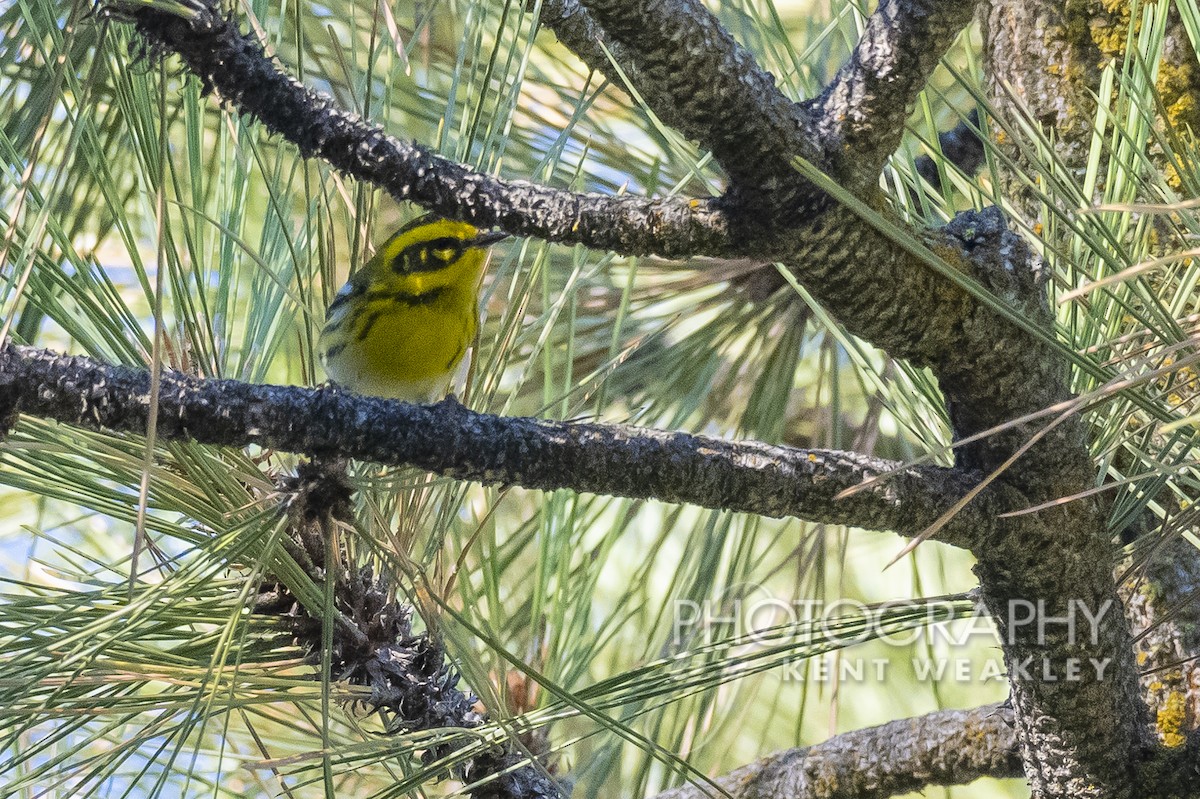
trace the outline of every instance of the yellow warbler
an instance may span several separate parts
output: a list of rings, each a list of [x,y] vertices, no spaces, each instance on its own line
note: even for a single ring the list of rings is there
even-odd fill
[[[354,273],[329,306],[326,322],[318,342],[318,355],[330,379],[358,393],[425,403],[443,398],[454,373],[475,336],[478,324],[478,293],[488,245],[507,237],[505,233],[481,232],[469,224],[426,215],[401,227],[364,267]]]

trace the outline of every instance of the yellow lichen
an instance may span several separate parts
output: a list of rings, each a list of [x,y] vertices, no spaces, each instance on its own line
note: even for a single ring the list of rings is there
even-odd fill
[[[1166,121],[1176,132],[1182,132],[1188,129],[1200,130],[1200,106],[1197,102],[1197,92],[1200,88],[1200,74],[1198,74],[1196,62],[1194,56],[1190,62],[1178,63],[1171,63],[1164,61],[1160,64],[1156,87],[1166,110]]]
[[[1157,729],[1163,744],[1169,747],[1180,746],[1186,742],[1186,705],[1185,698],[1182,692],[1174,691],[1169,694],[1157,713]]]

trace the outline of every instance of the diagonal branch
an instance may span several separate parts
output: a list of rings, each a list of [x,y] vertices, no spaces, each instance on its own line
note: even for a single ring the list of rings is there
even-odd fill
[[[636,66],[621,43],[606,35],[591,13],[582,4],[580,0],[542,0],[539,24],[552,30],[559,41],[575,54],[590,68],[604,75],[610,82],[619,87],[623,84],[620,76],[612,67],[612,60],[619,64],[625,76],[634,86],[645,85]]]
[[[947,47],[971,19],[977,2],[958,0],[885,0],[872,15],[850,59],[819,98],[797,105],[775,87],[775,80],[725,30],[715,16],[697,0],[545,0],[542,20],[586,63],[612,77],[605,47],[626,67],[629,80],[661,118],[710,150],[735,181],[763,187],[778,179],[802,186],[800,177],[786,178],[789,160],[799,154],[861,191],[871,188],[887,158],[899,144],[910,108]]]
[[[876,179],[885,161],[899,146],[909,110],[945,51],[971,19],[977,0],[883,0],[869,19],[863,35],[849,60],[822,94],[807,106],[825,156],[824,162],[831,174],[845,177],[851,185],[863,189]]]
[[[912,467],[855,453],[791,448],[607,424],[573,423],[491,415],[470,411],[451,399],[427,407],[359,396],[338,389],[259,385],[229,380],[203,380],[167,370],[162,378],[157,419],[157,438],[231,446],[256,445],[293,452],[349,457],[391,465],[410,465],[459,479],[548,490],[558,489],[698,505],[703,507],[917,534],[974,486],[975,478],[956,470],[936,467]],[[143,434],[149,415],[149,374],[145,370],[106,365],[91,359],[11,344],[0,348],[0,399],[19,412],[93,429]],[[946,527],[938,540],[969,548],[994,527],[995,503],[1010,498],[993,494],[980,498]],[[868,479],[897,470],[897,474],[847,498],[837,494]]]
[[[482,227],[502,226],[509,233],[633,254],[659,254],[673,258],[694,253],[734,255],[726,219],[714,200],[664,199],[660,200],[575,193],[521,181],[504,181],[445,158],[416,143],[399,141],[374,125],[336,107],[331,97],[309,90],[279,68],[253,36],[240,33],[234,20],[224,17],[213,0],[193,0],[188,18],[145,5],[116,1],[106,6],[110,12],[128,14],[153,50],[177,53],[210,92],[214,89],[241,113],[250,114],[297,146],[304,156],[321,158],[343,173],[374,183],[399,201],[411,200],[445,216],[463,219]]]
[[[1066,396],[1061,358],[947,275],[938,273],[881,226],[864,225],[860,213],[809,183],[792,164],[797,156],[808,157],[862,195],[869,195],[883,160],[898,144],[909,108],[945,48],[970,18],[975,3],[944,0],[887,0],[873,16],[855,54],[825,94],[811,105],[812,119],[775,87],[773,80],[697,0],[549,0],[553,19],[572,19],[572,40],[603,36],[607,46],[619,45],[637,69],[637,88],[660,117],[710,148],[734,180],[725,200],[733,238],[751,238],[789,268],[800,284],[851,332],[896,356],[933,369],[947,398],[961,411],[955,420],[955,434],[966,437],[1049,405]],[[924,243],[977,282],[1046,330],[1052,323],[1032,256],[998,212],[964,214],[944,230],[927,232]],[[1027,430],[988,445],[1007,455]]]
[[[791,799],[876,799],[935,786],[963,785],[984,776],[1001,778],[1022,776],[1021,763],[1017,753],[1011,711],[994,704],[970,710],[941,711],[841,734],[820,744],[777,753],[715,780],[731,799],[759,799],[763,797],[787,797]],[[655,799],[700,799],[709,795],[701,787],[685,786],[661,794]]]
[[[734,181],[760,186],[787,172],[788,158],[799,153],[815,161],[820,153],[806,133],[808,125],[805,112],[776,88],[774,76],[759,67],[752,55],[735,41],[700,0],[583,0],[584,9],[594,19],[593,36],[603,30],[607,47],[616,43],[637,72],[629,76],[640,94],[663,121],[709,149]],[[568,41],[589,49],[575,52],[595,68],[596,46],[580,41],[577,33],[563,32]],[[559,19],[575,0],[550,0],[549,8]]]

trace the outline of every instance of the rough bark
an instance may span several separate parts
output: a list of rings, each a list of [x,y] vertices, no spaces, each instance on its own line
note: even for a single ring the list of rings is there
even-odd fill
[[[984,52],[989,99],[1000,117],[1029,119],[1040,127],[1066,172],[1081,174],[1086,167],[1102,71],[1112,60],[1126,58],[1126,41],[1141,27],[1141,20],[1131,18],[1131,3],[1093,0],[1015,2],[992,0],[983,9]],[[1154,721],[1158,739],[1178,745],[1199,722],[1200,686],[1194,661],[1200,654],[1195,632],[1194,592],[1200,569],[1200,551],[1180,539],[1174,523],[1161,533],[1144,533],[1121,595],[1137,636],[1135,647],[1143,694],[1150,702],[1148,717]],[[1196,129],[1200,92],[1200,66],[1176,11],[1171,9],[1155,87],[1162,101],[1160,123],[1186,136],[1186,128]],[[1010,198],[1033,221],[1042,205],[1019,181],[1011,180],[1005,190]],[[1003,136],[998,143],[1016,163],[1030,166],[1021,145]],[[1170,180],[1172,168],[1161,163]],[[1062,246],[1063,242],[1048,242],[1048,247]],[[1057,211],[1068,216],[1074,207]],[[1151,161],[1161,154],[1150,152]]]
[[[335,388],[257,385],[231,380],[203,380],[166,369],[162,375],[157,414],[157,438],[162,441],[181,440],[236,447],[252,445],[328,457],[352,458],[390,465],[411,465],[460,479],[549,490],[558,488],[743,511],[772,517],[793,516],[819,522],[917,534],[975,486],[977,479],[954,470],[930,466],[912,467],[855,453],[800,449],[622,426],[498,416],[470,411],[452,399],[428,406],[360,396]],[[5,408],[86,428],[143,434],[150,414],[150,376],[147,370],[105,365],[90,359],[10,344],[0,348],[0,398]],[[1001,502],[991,493],[945,528],[941,539],[965,547],[981,539]],[[871,479],[894,472],[893,476],[843,498],[838,495]]]
[[[137,26],[150,47],[177,53],[209,91],[216,90],[223,101],[258,120],[293,143],[305,157],[319,157],[346,174],[374,182],[398,200],[413,201],[447,217],[463,219],[482,227],[500,226],[511,233],[629,253],[653,253],[677,257],[699,252],[737,254],[728,240],[727,220],[712,200],[679,198],[663,200],[573,193],[518,180],[504,181],[443,157],[417,142],[401,141],[351,113],[338,108],[330,97],[310,90],[279,68],[253,36],[240,33],[235,20],[225,17],[217,7],[197,2],[194,17],[184,18],[161,12],[136,11]]]
[[[898,148],[912,102],[949,46],[971,19],[976,4],[943,0],[883,0],[871,18],[849,62],[843,67],[821,96],[809,105],[826,163],[831,164],[831,172],[858,190],[864,190],[876,181],[886,159]]]
[[[1011,710],[991,704],[977,709],[943,711],[838,735],[820,744],[777,753],[722,777],[715,782],[734,799],[876,799],[935,786],[962,785],[984,776],[1003,778],[1021,774],[1021,763],[1016,751]],[[701,786],[686,786],[660,794],[656,799],[699,799],[708,795]]]

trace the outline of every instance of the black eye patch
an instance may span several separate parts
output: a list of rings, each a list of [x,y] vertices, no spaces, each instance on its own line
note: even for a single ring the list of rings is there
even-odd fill
[[[415,244],[403,249],[392,263],[392,269],[399,273],[411,273],[435,271],[448,267],[460,258],[463,252],[464,244],[461,240],[450,237],[445,237]]]

